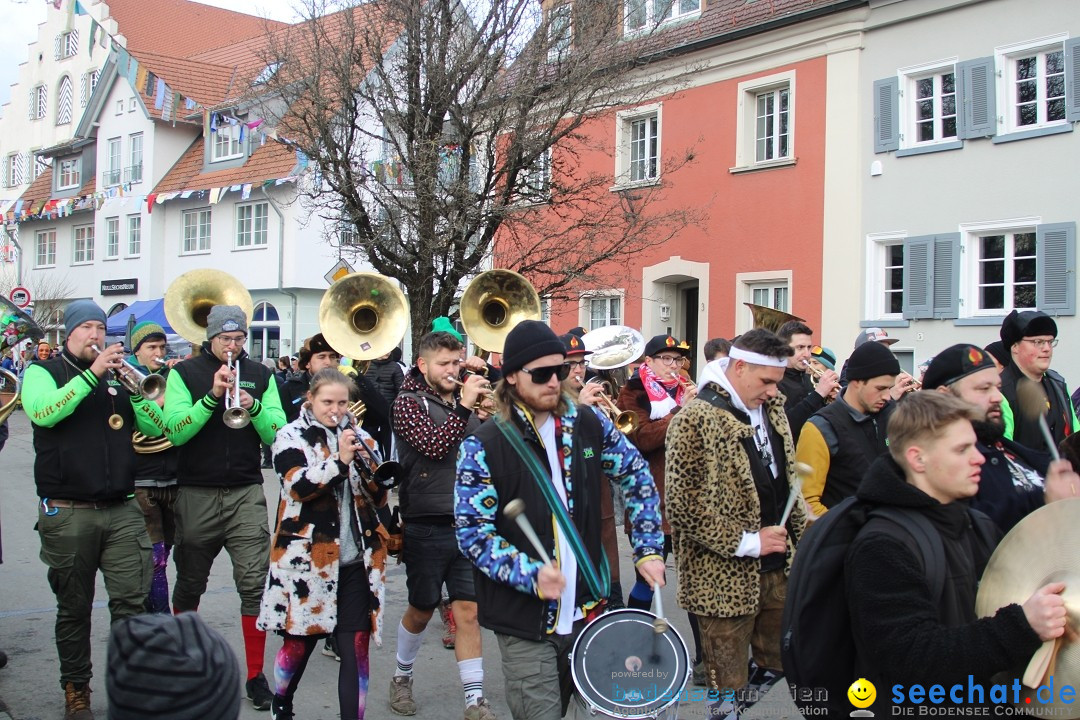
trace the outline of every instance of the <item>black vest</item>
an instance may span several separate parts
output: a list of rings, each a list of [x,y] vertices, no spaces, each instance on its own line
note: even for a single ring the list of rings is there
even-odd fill
[[[109,373],[79,403],[73,414],[51,427],[32,426],[35,455],[35,480],[39,497],[87,501],[121,500],[134,491],[134,471],[135,455],[131,441],[135,421],[129,394]],[[50,373],[59,388],[89,368],[89,364],[77,359],[65,350],[62,355],[36,364]],[[116,430],[109,427],[108,418],[115,413],[123,419],[123,426]]]
[[[1042,434],[1037,417],[1029,417],[1025,415],[1020,406],[1016,390],[1019,379],[1025,377],[1022,371],[1014,363],[1010,363],[1001,373],[1001,392],[1008,402],[1013,416],[1013,440],[1023,446],[1042,452],[1050,453]],[[1044,375],[1041,385],[1047,396],[1049,407],[1046,414],[1046,420],[1055,443],[1060,444],[1063,439],[1072,433],[1071,418],[1071,403],[1064,379],[1053,370],[1049,370]]]
[[[416,522],[451,523],[455,514],[454,501],[454,487],[456,480],[457,453],[453,450],[440,460],[434,460],[423,455],[407,442],[399,438],[397,449],[399,461],[407,473],[406,480],[399,486],[399,502],[402,518]],[[400,393],[414,398],[426,409],[426,413],[435,425],[443,426],[453,409],[434,393],[421,390]],[[473,434],[482,424],[474,412],[469,417],[463,437]]]
[[[601,465],[604,437],[601,423],[591,410],[580,408],[574,430],[572,472],[572,493],[574,508],[571,518],[595,567],[599,571],[604,553],[601,540],[601,496],[611,490]],[[492,483],[503,507],[510,499],[521,498],[525,503],[525,514],[550,556],[555,557],[554,517],[537,482],[494,422],[488,421],[474,435],[484,446]],[[492,579],[476,569],[474,573],[480,625],[493,631],[535,641],[541,640],[545,632],[547,602]],[[516,523],[505,518],[500,508],[495,520],[495,531],[520,550],[534,557],[535,551]],[[528,449],[535,452],[542,468],[548,468],[548,455],[532,432],[522,432],[515,413],[514,431],[520,433]],[[576,583],[578,607],[593,600],[579,567]],[[592,453],[584,453],[585,448],[593,449]]]
[[[864,475],[876,459],[888,451],[887,423],[896,405],[890,401],[879,413],[866,415],[858,421],[853,415],[853,408],[841,397],[815,414],[810,421],[817,424],[824,418],[826,427],[818,425],[830,449],[830,465],[821,499],[823,505],[829,509],[848,497],[855,495]],[[836,440],[831,442],[830,431]]]
[[[222,398],[201,430],[185,444],[179,446],[177,477],[179,485],[223,487],[232,487],[263,483],[261,440],[252,423],[240,429],[228,428],[223,421],[225,402]],[[172,370],[180,376],[189,392],[193,403],[197,403],[211,391],[214,374],[224,365],[210,352],[209,343],[204,343],[202,353],[176,365]],[[250,360],[244,352],[238,362],[241,388],[255,399],[260,399],[271,381],[272,371],[261,363]]]
[[[137,483],[144,480],[161,482],[176,481],[178,451],[176,447],[171,446],[160,452],[152,453],[135,453],[135,479]],[[163,377],[167,377],[170,370],[167,366],[157,372]],[[146,368],[140,367],[142,371],[146,373]]]

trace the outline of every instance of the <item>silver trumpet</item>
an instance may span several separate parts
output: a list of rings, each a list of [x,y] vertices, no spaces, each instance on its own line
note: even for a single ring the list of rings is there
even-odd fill
[[[112,369],[113,376],[126,390],[132,394],[140,395],[149,400],[156,400],[164,394],[166,386],[166,380],[162,375],[144,373],[126,360],[121,360],[121,368]],[[90,347],[99,355],[103,352],[96,345]]]
[[[240,388],[239,365],[234,363],[232,352],[227,352],[227,365],[234,378],[233,391],[225,393],[225,409],[222,421],[231,429],[240,429],[247,426],[250,422],[250,413],[240,405]]]

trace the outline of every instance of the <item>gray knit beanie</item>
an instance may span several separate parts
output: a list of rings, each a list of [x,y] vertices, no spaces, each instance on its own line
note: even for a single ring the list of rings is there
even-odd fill
[[[108,648],[106,686],[108,697],[108,717],[112,720],[194,720],[235,720],[239,717],[241,688],[238,660],[229,645],[219,633],[207,626],[197,613],[187,612],[179,615],[151,614],[132,617],[113,624]]]
[[[100,321],[103,325],[107,324],[107,318],[105,312],[93,301],[86,299],[74,301],[66,307],[64,312],[65,330],[67,334],[85,322],[90,321]]]
[[[223,332],[242,332],[247,334],[247,319],[241,307],[230,305],[214,305],[207,316],[207,341]]]

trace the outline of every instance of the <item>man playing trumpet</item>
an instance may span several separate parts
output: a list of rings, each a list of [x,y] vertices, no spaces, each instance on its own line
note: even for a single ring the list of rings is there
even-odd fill
[[[272,370],[246,356],[247,318],[240,306],[214,305],[207,318],[207,339],[201,353],[176,365],[169,376],[166,393],[166,435],[179,448],[178,465],[179,490],[176,507],[176,550],[177,580],[173,595],[174,612],[197,611],[214,560],[223,548],[230,556],[236,588],[241,599],[240,615],[247,665],[246,693],[257,710],[270,710],[272,694],[262,671],[266,636],[256,626],[269,560],[270,540],[261,466],[261,443],[273,443],[277,430],[284,425],[285,418]],[[251,422],[239,427],[224,424],[226,405],[244,408]]]
[[[826,405],[839,387],[839,377],[833,370],[826,370],[820,373],[816,385],[812,382],[809,376],[811,353],[813,346],[811,329],[799,320],[794,320],[783,323],[776,334],[788,343],[795,354],[788,359],[788,366],[778,388],[785,398],[785,409],[794,442],[797,443],[803,426],[811,416]]]
[[[494,720],[495,716],[484,697],[481,635],[477,621],[476,598],[471,565],[458,549],[454,533],[454,498],[455,462],[462,439],[480,427],[479,406],[489,388],[487,378],[469,373],[462,382],[458,378],[462,363],[462,343],[449,332],[439,331],[426,334],[419,342],[417,363],[406,376],[392,409],[392,422],[404,478],[399,490],[399,504],[405,524],[402,560],[406,567],[408,606],[397,629],[397,664],[390,688],[390,709],[398,715],[415,715],[418,709],[412,694],[413,666],[420,648],[423,633],[440,602],[443,583],[447,587],[456,624],[455,653],[465,697],[466,720]]]

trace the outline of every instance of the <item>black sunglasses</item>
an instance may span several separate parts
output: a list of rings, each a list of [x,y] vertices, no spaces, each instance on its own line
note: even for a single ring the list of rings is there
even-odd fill
[[[527,373],[534,384],[546,384],[554,374],[561,382],[568,377],[570,369],[569,365],[565,364],[558,364],[560,365],[547,366],[530,369],[521,368],[521,371]]]

